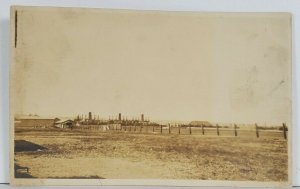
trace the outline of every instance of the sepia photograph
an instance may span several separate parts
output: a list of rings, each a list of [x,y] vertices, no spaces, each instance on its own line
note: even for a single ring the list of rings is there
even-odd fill
[[[11,152],[10,160],[11,180],[13,185],[43,185],[83,183],[89,185],[93,185],[98,182],[104,185],[116,185],[130,179],[132,185],[207,185],[232,185],[287,186],[291,184],[291,134],[292,130],[291,85],[291,15],[287,13],[225,13],[156,11],[101,9],[13,6],[11,10],[11,62],[10,91]]]

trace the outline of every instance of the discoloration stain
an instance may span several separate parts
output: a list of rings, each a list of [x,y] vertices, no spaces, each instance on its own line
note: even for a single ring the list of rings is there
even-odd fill
[[[273,59],[275,60],[270,62],[274,63],[273,62],[278,64],[279,65],[285,65],[283,64],[287,61],[288,55],[287,49],[279,45],[272,45],[271,47],[270,45],[267,51],[266,56],[268,56]]]
[[[241,75],[240,70],[238,72],[236,76],[237,80],[233,81],[239,83],[240,83],[239,86],[234,89],[233,93],[232,102],[231,100],[232,107],[236,107],[238,109],[243,109],[246,107],[244,106],[240,106],[240,104],[247,104],[248,108],[254,107],[258,102],[259,104],[258,92],[259,82],[259,73],[260,73],[259,69],[257,65],[253,65],[245,70],[245,75]],[[240,81],[243,80],[242,82]]]
[[[258,38],[259,35],[257,33],[252,33],[254,34],[250,34],[248,37],[249,40],[252,40]]]
[[[286,81],[282,80],[269,92],[268,96],[269,94],[269,96],[273,94],[271,93],[273,93],[278,90],[280,86],[282,86],[285,82]]]

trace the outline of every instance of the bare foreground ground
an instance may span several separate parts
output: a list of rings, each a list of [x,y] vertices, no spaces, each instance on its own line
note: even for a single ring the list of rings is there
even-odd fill
[[[286,181],[288,168],[287,141],[280,137],[262,137],[258,139],[251,135],[250,137],[186,135],[170,134],[152,134],[105,132],[97,132],[82,130],[61,130],[57,129],[23,130],[17,129],[15,139],[15,166],[24,167],[29,167],[29,173],[25,173],[19,170],[17,172],[16,177],[51,178],[109,178],[132,179],[147,178],[156,179],[191,179],[236,180],[243,181],[247,180],[258,181]]]

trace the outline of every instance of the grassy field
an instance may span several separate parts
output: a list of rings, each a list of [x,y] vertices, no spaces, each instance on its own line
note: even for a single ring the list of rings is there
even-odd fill
[[[19,170],[16,171],[16,177],[53,178],[106,178],[137,179],[141,178],[162,179],[192,179],[215,180],[234,180],[243,181],[247,180],[256,181],[286,181],[288,176],[287,171],[288,170],[287,141],[280,137],[271,134],[267,137],[256,138],[252,133],[247,137],[195,135],[161,134],[146,134],[130,132],[100,132],[88,130],[37,129],[16,129],[15,144],[15,165],[19,167],[25,167],[29,168],[29,173],[25,173]]]

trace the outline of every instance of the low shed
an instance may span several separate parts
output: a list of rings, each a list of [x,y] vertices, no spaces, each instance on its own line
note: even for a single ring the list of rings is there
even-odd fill
[[[189,123],[191,126],[199,127],[202,126],[202,125],[208,127],[213,125],[209,122],[207,121],[193,121]]]
[[[60,128],[71,128],[73,126],[74,122],[73,120],[68,119],[66,120],[60,120],[55,122],[55,127]]]

